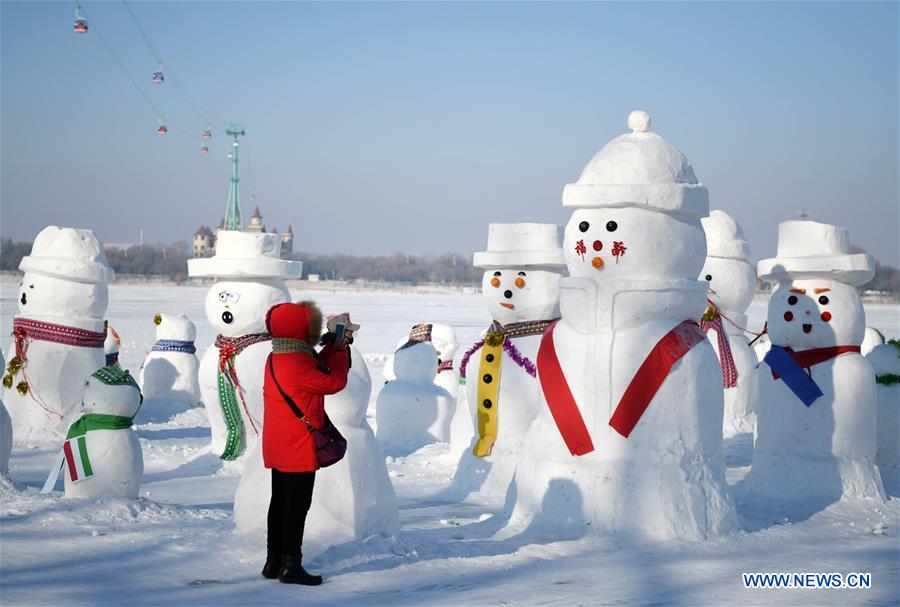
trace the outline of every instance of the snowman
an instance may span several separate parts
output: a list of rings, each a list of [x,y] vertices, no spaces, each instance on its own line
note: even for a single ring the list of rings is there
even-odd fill
[[[482,297],[492,321],[485,335],[465,353],[460,368],[465,387],[465,409],[458,412],[470,420],[468,435],[462,437],[464,444],[451,491],[460,499],[473,492],[490,501],[503,500],[515,470],[517,454],[527,430],[537,415],[541,404],[535,364],[536,356],[543,332],[558,316],[559,282],[565,267],[564,255],[560,246],[559,227],[553,224],[489,224],[487,250],[474,254],[474,266],[483,269]]]
[[[132,427],[133,419],[142,403],[140,389],[129,373],[117,364],[103,366],[89,377],[84,385],[82,401],[83,405],[81,417],[69,427],[61,454],[62,464],[65,470],[65,498],[96,498],[104,496],[114,496],[134,499],[138,497],[143,473],[143,460],[140,444]]]
[[[721,370],[715,352],[696,323],[706,306],[707,282],[697,280],[707,252],[700,219],[708,213],[708,195],[684,155],[649,129],[650,116],[637,110],[627,118],[632,132],[613,139],[591,159],[577,183],[565,187],[562,203],[575,210],[565,228],[563,248],[570,277],[560,279],[561,320],[545,331],[537,356],[538,376],[545,404],[524,439],[511,493],[515,502],[507,530],[513,533],[534,522],[559,527],[591,525],[595,529],[629,530],[653,538],[702,538],[736,529],[737,517],[725,483],[722,443],[723,399]]]
[[[747,325],[746,311],[753,299],[756,288],[755,268],[749,263],[750,250],[739,225],[724,211],[714,210],[701,220],[706,235],[707,257],[699,279],[707,281],[709,289],[707,309],[700,323],[701,329],[705,331],[720,360],[724,393],[724,430],[726,436],[753,432],[755,421],[755,401],[757,356],[750,347],[744,330]]]
[[[156,341],[144,361],[139,376],[139,382],[145,401],[144,410],[152,415],[157,413],[156,409],[172,410],[173,405],[180,411],[196,406],[202,400],[198,378],[199,362],[195,352],[196,324],[183,314],[171,315],[158,313],[152,318],[156,328]]]
[[[436,323],[420,323],[412,327],[408,338],[401,340],[397,343],[397,350],[423,342],[433,343],[438,355],[437,375],[434,383],[448,392],[456,399],[459,384],[458,375],[453,366],[454,358],[458,349],[458,343],[454,329],[448,325]],[[393,356],[386,361],[382,374],[386,383],[396,379],[393,369]]]
[[[13,438],[12,435],[12,425],[10,417],[4,405],[2,400],[0,400],[0,475],[8,474],[9,470],[9,463],[12,447]],[[5,360],[1,351],[0,354],[0,368],[5,368]]]
[[[900,487],[900,441],[898,441],[898,428],[900,428],[900,342],[893,340],[891,342],[875,346],[866,357],[876,373],[877,415],[877,446],[875,462],[879,469],[886,489],[891,489],[894,495]]]
[[[372,383],[364,357],[356,348],[351,346],[352,363],[346,387],[339,393],[325,397],[325,408],[331,420],[347,440],[347,450],[343,459],[332,466],[318,472],[307,523],[308,537],[326,536],[329,543],[359,540],[378,534],[396,535],[399,530],[399,518],[395,493],[389,477],[385,461],[366,418]],[[234,508],[236,532],[266,531],[266,514],[271,496],[270,471],[264,468],[261,451],[261,443],[257,443],[247,463],[235,496]]]
[[[189,275],[196,277],[214,277],[216,281],[207,293],[205,307],[206,318],[218,333],[214,344],[207,349],[200,363],[199,376],[201,396],[209,418],[212,436],[211,451],[225,461],[235,460],[245,454],[259,438],[263,416],[263,376],[265,361],[271,350],[270,337],[265,331],[265,314],[274,304],[290,302],[290,295],[284,282],[285,277],[300,275],[301,262],[281,260],[281,240],[277,234],[221,231],[216,241],[216,252],[213,257],[187,260]]]
[[[873,261],[867,254],[849,254],[849,232],[833,225],[800,219],[779,224],[777,256],[757,263],[760,279],[776,284],[768,303],[767,323],[771,346],[759,368],[759,394],[753,463],[746,482],[750,491],[784,501],[822,500],[829,503],[841,498],[884,498],[881,479],[874,464],[877,444],[877,405],[874,370],[859,352],[865,328],[865,313],[856,288],[873,278]]]
[[[438,355],[434,346],[427,342],[421,342],[396,351],[394,358],[394,369],[397,379],[386,384],[379,394],[376,404],[376,427],[378,442],[384,447],[386,452],[396,455],[406,455],[428,444],[435,442],[448,442],[454,402],[452,395],[434,383],[437,370]]]
[[[36,236],[30,255],[23,258],[19,267],[24,272],[17,295],[19,312],[13,319],[13,343],[7,351],[2,396],[10,415],[16,440],[23,443],[58,441],[78,415],[82,388],[86,377],[105,364],[104,344],[107,334],[104,318],[108,302],[108,284],[114,274],[109,266],[101,244],[91,230],[48,226]]]
[[[867,357],[869,353],[878,346],[886,343],[885,337],[878,329],[871,327],[866,327],[863,340],[861,344],[861,354]]]

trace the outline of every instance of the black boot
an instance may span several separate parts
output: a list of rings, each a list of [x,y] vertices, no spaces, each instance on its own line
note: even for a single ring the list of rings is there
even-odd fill
[[[278,577],[280,582],[285,583],[297,584],[314,586],[322,584],[323,578],[318,575],[312,575],[305,571],[301,564],[301,557],[282,555],[282,560],[283,566]]]
[[[267,558],[264,566],[262,570],[262,576],[268,579],[274,579],[278,578],[283,566],[282,556],[278,554],[267,553]]]

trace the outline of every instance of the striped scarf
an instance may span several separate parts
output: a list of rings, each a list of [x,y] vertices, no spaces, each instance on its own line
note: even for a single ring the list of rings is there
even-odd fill
[[[721,315],[715,305],[710,301],[708,307],[701,320],[700,325],[700,329],[705,333],[714,330],[717,335],[717,340],[723,379],[723,387],[727,389],[730,388],[735,388],[737,384],[738,374],[728,339],[727,334],[724,329]]]
[[[286,338],[272,338],[272,352],[276,354],[289,353],[304,353],[318,359],[318,353],[309,343],[302,339]]]
[[[242,454],[246,446],[243,421],[238,401],[239,398],[244,410],[245,415],[255,433],[259,434],[253,421],[243,395],[243,389],[240,385],[236,370],[235,359],[243,350],[254,344],[269,340],[271,336],[267,333],[256,333],[235,338],[217,335],[215,345],[219,351],[219,361],[217,377],[218,391],[220,402],[227,427],[226,447],[220,457],[224,460],[234,460]]]
[[[504,349],[517,364],[533,377],[537,376],[534,363],[519,352],[517,348],[506,338],[513,338],[538,335],[542,335],[547,328],[557,319],[550,320],[540,320],[517,322],[504,325],[495,320],[490,326],[484,339],[477,341],[464,355],[460,364],[460,384],[466,384],[466,371],[470,358],[487,342],[493,345],[504,344]]]
[[[2,386],[11,390],[15,376],[21,371],[23,379],[16,385],[16,389],[21,395],[30,394],[32,399],[47,412],[62,420],[63,416],[42,402],[31,387],[26,372],[28,361],[27,352],[29,344],[33,341],[44,341],[77,347],[94,348],[103,348],[107,333],[105,329],[99,332],[17,316],[13,320],[13,335],[15,346],[15,356],[8,361],[5,375],[2,380]]]
[[[195,354],[196,348],[193,341],[189,341],[169,339],[160,339],[155,342],[150,351],[163,352],[177,352],[191,354]]]
[[[439,374],[444,371],[453,371],[453,360],[451,359],[449,360],[443,360],[439,361],[437,372]]]

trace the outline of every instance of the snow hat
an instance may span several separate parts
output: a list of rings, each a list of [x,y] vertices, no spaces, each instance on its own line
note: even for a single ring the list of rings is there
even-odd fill
[[[20,270],[84,283],[108,283],[114,276],[114,272],[109,266],[102,245],[91,229],[62,228],[50,225],[43,229],[35,238],[30,255],[23,257],[19,266]]]
[[[560,245],[559,226],[552,224],[524,223],[511,223],[505,224],[489,223],[487,251],[473,253],[473,266],[484,269],[534,266],[565,267],[565,259]]]
[[[809,278],[824,278],[854,286],[862,286],[874,276],[874,261],[868,254],[849,254],[849,234],[847,230],[834,225],[805,220],[790,220],[779,223],[777,252],[776,257],[760,260],[757,265],[759,278],[768,282],[778,282],[783,280]]]
[[[750,255],[749,243],[745,240],[741,227],[724,211],[716,209],[711,211],[708,217],[701,218],[701,222],[705,232],[707,241],[707,256],[747,261]]]
[[[208,276],[223,278],[281,278],[301,275],[302,262],[281,259],[281,235],[266,233],[257,233],[221,230],[216,237],[215,255],[211,258],[188,259],[188,270],[189,276],[203,277]]]
[[[564,186],[563,205],[567,207],[585,208],[608,207],[647,207],[660,211],[701,216],[706,216],[709,210],[708,191],[697,179],[689,162],[681,152],[649,129],[651,120],[648,113],[636,109],[629,114],[627,123],[632,132],[618,136],[605,145],[587,164],[577,182]]]
[[[429,323],[421,323],[415,325],[411,328],[407,342],[402,345],[397,349],[404,349],[412,346],[418,343],[428,342],[429,344],[432,340],[432,331],[433,325]]]

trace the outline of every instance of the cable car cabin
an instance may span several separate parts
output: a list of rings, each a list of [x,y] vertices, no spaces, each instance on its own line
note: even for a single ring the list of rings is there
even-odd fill
[[[210,130],[204,130],[201,135],[203,140],[210,140],[212,136],[212,134]]]
[[[209,151],[208,147],[204,145],[202,145],[200,149],[200,153],[203,155],[207,155]]]
[[[152,82],[155,83],[160,84],[164,82],[165,80],[164,73],[161,71],[154,71],[152,77]]]
[[[166,125],[162,124],[161,123],[158,127],[157,132],[158,134],[163,135],[167,133],[168,131]]]
[[[88,32],[88,28],[87,21],[79,18],[75,20],[74,26],[73,28],[76,33],[84,33]]]

